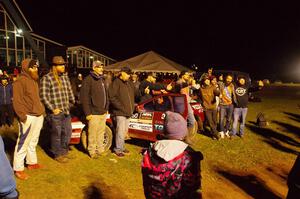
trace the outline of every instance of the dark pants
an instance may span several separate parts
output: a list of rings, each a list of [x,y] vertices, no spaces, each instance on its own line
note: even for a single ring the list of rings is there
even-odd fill
[[[211,130],[212,135],[216,135],[218,134],[217,127],[217,110],[206,110],[204,111],[205,115],[205,116],[208,122],[209,126]]]
[[[233,108],[234,110],[233,104],[229,104],[231,105],[220,105],[220,131],[224,132],[224,133],[230,130],[230,128],[233,112]],[[225,121],[225,125],[224,127],[224,123]]]
[[[14,112],[12,104],[4,104],[6,105],[1,105],[0,108],[0,119],[1,125],[6,125],[4,124],[11,125],[13,124],[14,116]]]
[[[51,131],[51,152],[53,153],[54,157],[55,158],[67,154],[69,149],[69,144],[72,132],[71,119],[70,115],[66,115],[66,114],[61,113],[57,115],[53,114],[49,115],[50,119]]]

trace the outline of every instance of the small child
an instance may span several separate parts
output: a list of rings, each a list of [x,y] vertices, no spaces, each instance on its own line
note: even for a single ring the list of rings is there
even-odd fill
[[[201,185],[200,162],[203,158],[201,152],[195,152],[184,140],[187,135],[187,122],[180,114],[168,111],[166,112],[165,129],[163,139],[157,141],[143,152],[142,170],[144,191],[146,198],[201,198]]]

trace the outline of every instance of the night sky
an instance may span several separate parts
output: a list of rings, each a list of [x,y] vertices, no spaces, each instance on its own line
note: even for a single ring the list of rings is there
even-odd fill
[[[298,4],[291,4],[285,1],[229,1],[175,1],[163,0],[159,1],[147,0],[131,1],[118,0],[104,1],[88,0],[84,1],[54,0],[49,1],[33,0],[17,0],[18,4],[36,33],[68,46],[77,45],[83,45],[118,60],[122,60],[145,52],[149,50],[153,50],[175,61],[188,67],[195,64],[205,71],[207,66],[213,66],[218,69],[232,69],[249,72],[255,78],[281,78],[282,74],[288,74],[292,79],[300,78],[300,10]]]

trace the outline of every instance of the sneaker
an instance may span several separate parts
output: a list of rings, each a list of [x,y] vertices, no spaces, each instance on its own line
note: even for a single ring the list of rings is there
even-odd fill
[[[126,155],[122,152],[114,152],[115,155],[119,157],[124,157]]]
[[[131,152],[129,150],[125,149],[123,151],[124,154],[129,154]]]
[[[67,163],[68,161],[68,159],[64,156],[60,156],[53,159],[60,163]]]
[[[28,166],[27,164],[27,169],[31,170],[35,169],[39,169],[43,168],[43,166],[39,164],[29,164]]]
[[[221,138],[224,139],[224,132],[222,131],[220,132],[219,133]]]
[[[226,137],[230,137],[229,132],[230,131],[226,131],[225,134]]]
[[[220,133],[216,133],[212,135],[213,139],[215,140],[219,140],[221,137]]]
[[[27,174],[23,171],[16,171],[14,172],[16,177],[22,180],[27,180],[29,178],[28,174]]]

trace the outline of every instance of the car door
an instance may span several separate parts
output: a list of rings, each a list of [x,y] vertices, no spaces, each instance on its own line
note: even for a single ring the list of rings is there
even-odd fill
[[[139,105],[141,109],[140,111],[136,113],[130,118],[129,129],[128,131],[131,137],[153,141],[155,141],[157,137],[157,134],[162,134],[164,129],[164,124],[165,114],[163,114],[167,111],[173,111],[172,99],[167,95],[161,95],[157,96],[152,98],[153,99],[148,100],[144,103]]]

